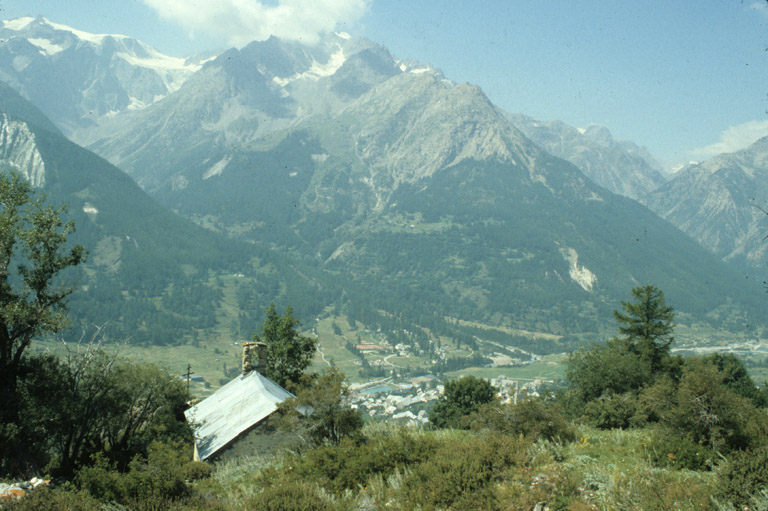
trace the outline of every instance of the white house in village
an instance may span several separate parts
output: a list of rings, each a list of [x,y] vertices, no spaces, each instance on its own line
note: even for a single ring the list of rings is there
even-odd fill
[[[259,372],[264,370],[266,344],[246,341],[243,345],[243,366],[242,374],[220,388],[211,395],[185,412],[187,420],[192,424],[195,434],[194,460],[199,461],[211,460],[258,425],[276,410],[279,404],[293,395],[282,387]],[[253,350],[257,352],[257,363],[254,367],[250,361]]]

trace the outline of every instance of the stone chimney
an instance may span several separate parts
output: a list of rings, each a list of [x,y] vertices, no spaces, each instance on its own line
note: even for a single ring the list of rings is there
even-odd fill
[[[242,345],[243,349],[242,354],[242,374],[245,375],[254,369],[264,374],[266,370],[267,356],[267,344],[260,342],[243,342]]]

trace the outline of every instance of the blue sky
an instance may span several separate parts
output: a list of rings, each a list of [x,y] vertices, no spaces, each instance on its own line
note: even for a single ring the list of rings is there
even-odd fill
[[[438,67],[453,81],[479,84],[497,106],[544,120],[558,119],[581,128],[592,123],[607,125],[616,136],[645,146],[666,165],[742,148],[768,131],[768,3],[763,0],[658,1],[628,2],[605,1],[429,0],[71,0],[0,0],[0,18],[42,14],[53,21],[96,33],[121,33],[136,37],[166,53],[179,56],[202,50],[237,45],[272,34],[311,42],[314,32],[333,28],[369,38],[388,47],[395,56],[423,61]]]

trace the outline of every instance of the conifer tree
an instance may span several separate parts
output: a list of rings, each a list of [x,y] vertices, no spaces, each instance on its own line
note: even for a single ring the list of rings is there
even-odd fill
[[[669,348],[674,339],[672,335],[674,327],[674,312],[672,307],[666,305],[663,292],[651,284],[631,289],[635,302],[620,302],[624,312],[613,311],[614,317],[619,324],[618,329],[630,350],[638,354],[649,362],[653,371],[659,370],[664,360],[669,354]]]
[[[264,342],[267,346],[267,361],[266,376],[285,388],[289,382],[298,383],[304,370],[310,365],[316,349],[316,339],[300,335],[297,330],[300,321],[294,317],[292,308],[288,305],[281,317],[277,312],[273,302],[266,311],[266,316],[262,324],[262,337],[254,333],[253,340],[259,342]]]

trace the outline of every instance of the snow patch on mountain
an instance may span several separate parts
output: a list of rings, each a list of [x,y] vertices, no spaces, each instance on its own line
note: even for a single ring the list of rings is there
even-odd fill
[[[398,69],[405,73],[419,74],[428,73],[433,73],[442,77],[442,73],[431,65],[416,61],[401,60],[397,62]]]
[[[22,72],[30,65],[32,61],[30,57],[26,56],[18,56],[13,58],[12,67],[18,72]]]
[[[597,276],[587,268],[578,264],[578,254],[576,250],[572,248],[559,249],[564,258],[569,264],[569,275],[572,280],[582,287],[585,291],[592,292],[594,284],[597,282]]]
[[[89,202],[87,202],[83,205],[82,210],[83,212],[90,215],[97,215],[99,212],[99,210]]]
[[[3,28],[6,28],[12,30],[22,30],[30,24],[36,20],[32,17],[22,17],[16,19],[8,20],[4,20],[2,23]]]
[[[34,134],[29,129],[26,123],[11,120],[3,113],[0,117],[0,162],[12,167],[24,177],[33,186],[41,189],[45,184],[45,165],[42,157],[37,148]]]
[[[45,18],[41,18],[43,22],[56,30],[60,30],[70,32],[78,38],[84,41],[99,45],[102,44],[104,39],[108,37],[111,37],[115,39],[129,39],[128,36],[117,34],[95,34],[78,30],[63,24],[54,23]]]
[[[232,160],[232,156],[230,155],[223,158],[211,167],[203,174],[202,179],[206,180],[214,176],[220,175],[226,167]]]
[[[163,70],[176,71],[181,70],[191,72],[199,70],[202,66],[198,64],[188,64],[184,58],[171,57],[163,54],[158,51],[151,48],[147,48],[150,55],[149,57],[139,57],[133,54],[121,52],[114,55],[133,65],[141,67],[145,67],[158,70]]]
[[[44,55],[49,56],[59,53],[64,50],[63,46],[55,44],[48,39],[40,38],[29,38],[28,41],[35,46],[41,49],[40,53]]]
[[[309,69],[300,73],[297,73],[290,77],[284,78],[275,76],[272,81],[283,88],[290,83],[297,80],[306,79],[315,81],[332,75],[343,65],[346,59],[343,49],[339,44],[338,50],[330,55],[326,63],[321,63],[314,60]]]
[[[202,59],[187,59],[168,56],[141,42],[124,35],[88,33],[65,25],[52,22],[42,16],[0,21],[0,76],[36,105],[71,138],[82,143],[89,138],[88,130],[97,130],[100,123],[125,111],[140,110],[178,90],[185,81],[204,65]],[[52,96],[48,83],[59,83],[59,93]]]

